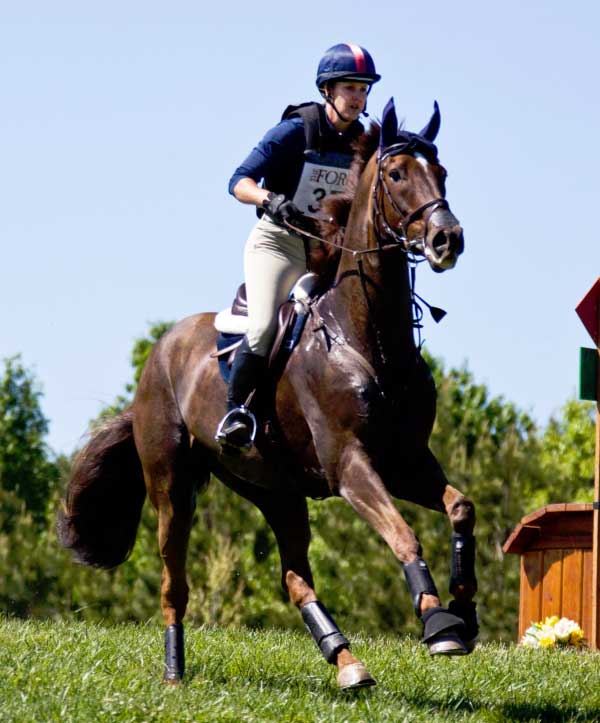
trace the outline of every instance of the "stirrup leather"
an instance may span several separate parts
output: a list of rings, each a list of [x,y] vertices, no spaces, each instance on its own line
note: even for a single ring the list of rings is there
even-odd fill
[[[229,425],[233,425],[236,421],[245,427],[250,429],[249,440],[242,445],[245,448],[250,448],[254,443],[257,431],[257,423],[255,415],[244,405],[241,405],[229,411],[223,418],[219,424],[214,439],[220,443],[232,444],[232,440],[228,439],[228,434],[237,430],[228,430]]]

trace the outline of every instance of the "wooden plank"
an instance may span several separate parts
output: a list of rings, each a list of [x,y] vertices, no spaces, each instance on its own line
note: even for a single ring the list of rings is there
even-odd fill
[[[521,554],[527,550],[531,545],[535,541],[540,537],[541,527],[532,525],[523,525],[521,522],[514,530],[504,544],[502,549],[504,553]]]
[[[546,506],[547,513],[562,513],[567,511],[567,503],[553,503]]]
[[[563,554],[561,550],[548,550],[543,552],[543,564],[542,597],[541,619],[550,616],[560,614],[562,599],[562,560]]]
[[[597,348],[596,369],[596,428],[595,451],[594,492],[593,531],[593,546],[591,560],[591,612],[590,632],[588,639],[591,649],[600,649],[600,484],[600,278],[598,278],[590,290],[577,306],[576,311],[593,340]]]
[[[549,537],[545,537],[538,540],[529,545],[528,550],[573,549],[592,549],[592,531],[590,527],[588,535],[553,535]]]
[[[583,552],[583,587],[582,610],[582,626],[584,633],[589,645],[591,646],[592,622],[592,550],[588,550]]]
[[[576,534],[592,534],[593,521],[592,504],[588,503],[561,503],[546,506],[523,517],[519,524],[515,527],[503,546],[504,553],[522,554],[534,544],[543,550],[541,541],[551,534],[567,535]]]
[[[566,508],[567,506],[567,512],[579,512],[592,511],[593,507],[593,503],[567,503]]]
[[[595,450],[594,495],[592,567],[592,602],[591,645],[592,649],[600,649],[600,509],[600,382],[600,322],[599,279],[596,283],[596,337],[597,353],[598,357],[596,367],[596,427]]]
[[[563,616],[575,621],[583,628],[582,615],[582,606],[584,593],[583,586],[583,550],[563,551],[562,594],[562,604],[559,616]]]
[[[524,634],[526,630],[532,622],[536,622],[540,620],[541,610],[542,576],[543,570],[543,552],[534,551],[536,552],[528,552],[521,556],[520,595],[519,622],[519,641]]]
[[[574,513],[565,512],[559,515],[554,516],[542,524],[541,538],[549,537],[555,534],[564,535],[591,534],[592,528],[593,512],[589,511]]]
[[[600,513],[598,509],[600,498],[600,401],[598,401],[596,412],[595,466],[594,499],[596,508],[593,513],[593,540],[592,563],[592,614],[590,642],[592,649],[600,649]],[[597,366],[598,375],[597,380],[597,399],[600,399],[600,362]],[[600,315],[599,313],[598,324],[600,334]]]

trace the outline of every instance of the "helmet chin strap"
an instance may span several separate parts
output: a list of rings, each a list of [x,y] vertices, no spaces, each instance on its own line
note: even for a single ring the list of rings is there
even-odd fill
[[[350,119],[346,118],[340,113],[335,104],[332,98],[331,98],[327,92],[325,95],[325,102],[329,104],[333,109],[337,115],[339,119],[345,123],[350,123],[351,121]]]
[[[325,102],[329,104],[333,109],[337,115],[343,122],[350,123],[351,121],[343,116],[339,111],[335,105],[334,101],[327,94],[325,97]],[[369,117],[369,113],[366,110],[366,103],[365,108],[361,113],[364,117]]]
[[[326,89],[323,94],[326,102],[331,106],[337,115],[339,119],[346,123],[350,123],[352,121],[346,118],[340,113],[335,104],[328,91]],[[365,107],[361,113],[365,117],[370,117],[366,110],[367,104],[365,100]],[[371,88],[370,85],[367,92],[367,96],[371,89]]]

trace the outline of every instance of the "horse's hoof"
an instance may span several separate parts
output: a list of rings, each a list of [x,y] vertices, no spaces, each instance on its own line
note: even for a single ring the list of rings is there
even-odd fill
[[[442,607],[438,606],[427,610],[422,616],[422,620],[424,627],[423,643],[427,645],[431,655],[465,655],[470,652],[465,645],[462,639],[465,629],[465,624],[463,620]]]
[[[463,640],[463,643],[466,649],[468,654],[472,653],[475,648],[477,642],[477,638],[473,638],[473,639],[466,641]]]
[[[438,655],[467,655],[470,651],[457,634],[449,631],[441,633],[430,640],[426,641],[431,656]]]
[[[337,682],[340,689],[347,690],[364,687],[368,687],[376,685],[376,681],[369,673],[362,663],[359,662],[346,665],[339,671],[337,678]]]
[[[449,612],[457,616],[463,620],[465,624],[465,628],[459,632],[462,639],[469,653],[473,651],[478,638],[479,626],[475,602],[471,601],[467,602],[459,602],[456,600],[452,600],[448,607]]]

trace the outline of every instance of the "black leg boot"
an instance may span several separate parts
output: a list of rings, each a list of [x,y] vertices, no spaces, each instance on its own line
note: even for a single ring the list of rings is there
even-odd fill
[[[254,416],[245,406],[248,397],[261,383],[266,371],[267,365],[266,357],[253,353],[250,349],[245,337],[236,354],[230,375],[227,399],[227,413],[219,424],[215,438],[220,443],[239,448],[247,448],[252,446],[256,422]]]

